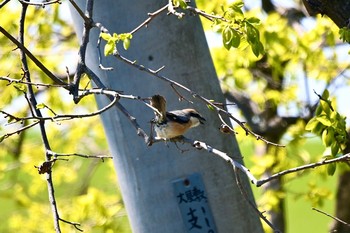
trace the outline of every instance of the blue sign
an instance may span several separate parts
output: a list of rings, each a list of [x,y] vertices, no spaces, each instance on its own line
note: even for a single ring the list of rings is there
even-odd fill
[[[188,233],[217,233],[216,228],[212,214],[209,206],[207,194],[205,190],[205,187],[200,174],[194,172],[194,174],[173,181],[174,188],[176,200],[184,222],[186,229]]]

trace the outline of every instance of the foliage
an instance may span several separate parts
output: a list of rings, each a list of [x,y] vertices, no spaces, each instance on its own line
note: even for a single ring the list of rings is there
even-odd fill
[[[312,112],[316,102],[311,87],[321,94],[324,90],[322,86],[333,88],[333,81],[348,67],[347,63],[338,59],[337,50],[339,34],[341,39],[347,34],[343,31],[338,29],[330,20],[325,17],[318,16],[314,19],[306,19],[294,20],[278,12],[273,12],[266,14],[259,8],[249,10],[245,8],[244,14],[246,18],[259,18],[260,22],[255,25],[259,33],[265,51],[262,56],[257,57],[242,46],[230,50],[220,47],[211,48],[214,64],[222,84],[223,89],[227,96],[243,96],[251,101],[240,109],[247,122],[253,129],[258,129],[265,133],[260,125],[266,125],[269,119],[300,117],[298,121],[289,127],[280,139],[274,135],[272,139],[287,146],[285,150],[268,147],[265,154],[256,155],[251,159],[253,163],[251,171],[259,177],[267,171],[271,174],[319,160],[333,158],[339,154],[348,140],[346,136],[345,118],[335,111],[330,110],[330,106],[335,107],[336,99],[332,96],[332,104],[328,95],[321,99],[316,111],[316,115],[307,126],[307,130],[314,129],[318,131],[316,135],[321,136],[328,153],[320,153],[315,157],[302,148],[310,134],[305,131],[305,126],[308,120],[306,116]],[[331,191],[314,183],[309,185],[300,193],[294,194],[283,189],[278,191],[268,190],[258,201],[262,209],[267,211],[276,209],[280,201],[288,195],[302,197],[313,205],[322,205],[324,200],[331,196]],[[218,14],[230,5],[225,1],[220,1],[217,5],[213,2],[208,4],[203,1],[197,1],[199,7]],[[312,176],[307,172],[301,174],[311,178],[320,179],[325,174],[334,174],[336,165],[328,165],[328,170],[321,169],[315,170]],[[302,178],[300,173],[294,173],[282,178],[282,187],[297,178]],[[225,41],[238,43],[231,31],[222,32]],[[235,129],[238,133],[237,137],[240,143],[248,140],[240,129]],[[260,141],[251,140],[257,151],[261,151],[264,146]],[[243,112],[251,105],[255,114]],[[205,28],[208,30],[215,25],[204,22]]]
[[[329,98],[329,93],[327,89],[326,89],[320,98],[320,102],[316,110],[315,115],[308,123],[305,127],[305,129],[310,131],[315,134],[321,137],[323,144],[326,148],[326,150],[324,154],[324,158],[327,159],[335,158],[339,152],[342,152],[346,148],[346,144],[349,140],[347,136],[346,125],[345,117],[341,116],[337,111],[336,112],[333,105],[332,107],[332,102]],[[333,175],[336,169],[336,164],[329,164],[328,167],[328,174]]]
[[[321,17],[316,18],[311,27],[298,23],[298,28],[285,17],[278,13],[264,14],[258,9],[245,10],[241,1],[229,4],[225,1],[206,2],[198,1],[199,7],[216,16],[210,26],[221,36],[223,47],[212,49],[215,65],[225,92],[238,91],[248,96],[257,107],[259,114],[254,121],[262,121],[269,110],[278,116],[281,112],[285,115],[297,115],[301,118],[286,130],[278,142],[285,142],[287,149],[269,147],[264,157],[253,157],[255,163],[251,170],[259,176],[268,170],[275,172],[318,160],[322,157],[311,158],[308,152],[300,148],[305,142],[305,129],[321,137],[323,143],[327,148],[323,158],[327,159],[334,158],[343,151],[348,140],[347,136],[345,120],[335,109],[335,99],[331,99],[328,90],[324,90],[314,116],[307,124],[302,118],[303,111],[311,110],[313,102],[300,98],[301,93],[310,92],[300,85],[298,78],[302,76],[331,85],[332,80],[347,66],[338,60],[336,50],[337,38],[349,42],[349,30],[345,28],[339,30],[326,19]],[[1,128],[1,138],[0,158],[3,162],[0,166],[0,188],[1,192],[0,199],[11,212],[0,216],[0,220],[7,223],[0,226],[0,232],[21,231],[21,222],[28,222],[26,232],[48,232],[53,226],[48,220],[38,226],[41,219],[46,218],[50,211],[47,205],[43,174],[40,180],[32,164],[39,165],[43,159],[37,154],[44,154],[38,149],[39,132],[33,130],[5,140],[3,129],[16,129],[10,124],[16,119],[7,115],[7,125]],[[117,229],[121,232],[129,230],[120,194],[106,185],[102,185],[99,179],[107,180],[107,184],[114,183],[110,161],[100,164],[75,158],[68,161],[56,161],[54,173],[60,207],[63,217],[81,223],[81,228],[89,232],[110,232]],[[72,51],[78,46],[70,25],[63,19],[58,5],[53,5],[45,8],[30,8],[26,19],[28,23],[26,44],[45,65],[54,72],[61,72],[63,65],[57,63],[68,58],[61,51]],[[65,153],[75,152],[96,154],[106,150],[106,144],[101,127],[96,118],[84,119],[84,124],[75,121],[69,122],[50,122],[49,137],[53,150]],[[37,87],[36,92],[41,102],[35,107],[53,115],[51,108],[63,113],[69,111],[80,112],[97,110],[90,100],[82,100],[78,108],[64,100],[70,98],[67,92],[54,88]],[[23,95],[27,90],[25,85],[0,82],[2,88],[0,109],[6,109],[17,116],[27,116],[30,109],[16,104],[24,100]],[[22,79],[16,51],[12,51],[13,45],[4,37],[0,37],[0,43],[5,50],[1,51],[2,76],[9,75],[17,79]],[[304,191],[294,196],[306,198],[312,205],[322,205],[325,199],[331,196],[330,191],[310,181]],[[121,41],[125,50],[129,48],[132,37],[131,33],[114,34],[101,33],[101,38],[106,41],[104,52],[105,56],[112,55]],[[273,210],[277,208],[279,201],[287,196],[287,192],[268,190],[260,201],[264,210]],[[11,34],[16,34],[19,26],[11,22],[18,18],[18,6],[6,8],[7,17],[2,20]],[[35,81],[47,82],[47,77],[30,62],[30,68]],[[95,181],[85,180],[91,168],[96,169],[101,166],[105,167]],[[189,6],[184,0],[173,0],[173,6],[186,12]],[[74,232],[73,227],[63,224],[63,232]],[[333,164],[328,166],[328,174],[334,174],[336,166]],[[288,182],[298,177],[297,173],[283,180]],[[321,177],[323,171],[318,171],[316,176]],[[254,146],[258,147],[260,142],[254,142]],[[25,121],[22,125],[28,125],[30,121]],[[209,24],[205,22],[207,30]]]
[[[107,42],[104,49],[104,54],[105,56],[112,55],[116,47],[116,45],[119,41],[123,41],[123,47],[126,51],[128,49],[130,45],[130,41],[132,37],[133,36],[129,33],[125,33],[119,34],[113,33],[113,35],[112,35],[105,33],[101,33],[101,38],[105,40]]]
[[[0,200],[2,207],[0,214],[0,232],[22,232],[25,221],[25,232],[52,232],[52,225],[51,210],[48,204],[45,175],[39,175],[34,165],[38,166],[45,160],[39,131],[34,128],[17,135],[5,139],[0,145]],[[94,160],[68,157],[68,161],[57,160],[54,166],[54,183],[56,187],[56,194],[62,218],[81,223],[80,228],[87,232],[110,232],[115,229],[126,232],[130,230],[120,193],[115,186],[115,177],[111,160],[107,160],[103,163],[99,160]],[[78,44],[73,29],[67,19],[62,18],[64,9],[58,4],[42,7],[29,7],[26,20],[26,45],[45,66],[53,72],[65,79],[67,75],[61,73],[67,63],[72,62],[72,54],[77,52]],[[48,135],[52,150],[61,153],[102,154],[108,151],[100,120],[96,117],[81,120],[57,122],[47,122]],[[91,98],[84,98],[78,106],[74,105],[68,92],[54,87],[48,88],[39,86],[35,88],[35,93],[40,101],[36,107],[41,109],[45,114],[53,116],[52,109],[58,114],[67,113],[80,113],[96,111],[95,99]],[[25,85],[0,81],[0,108],[18,117],[26,117],[30,111],[25,104],[26,100],[23,94],[28,91]],[[0,76],[9,76],[16,79],[21,79],[23,75],[20,66],[18,52],[8,39],[0,36],[1,52],[0,64],[2,68]],[[1,23],[12,35],[18,34],[18,21],[20,13],[20,3],[11,3],[0,10],[1,15],[7,12]],[[6,122],[1,118],[0,137],[21,127],[29,124],[33,121],[24,121],[20,124],[14,124],[15,118],[7,116]],[[34,82],[43,83],[53,83],[29,60],[31,74]],[[61,222],[62,232],[78,232],[71,226]]]
[[[260,20],[255,17],[250,17],[246,18],[242,9],[244,3],[239,1],[232,4],[226,9],[222,6],[223,14],[226,20],[222,20],[218,19],[214,21],[213,26],[218,29],[219,33],[221,30],[223,41],[223,45],[228,51],[232,47],[237,49],[240,45],[246,48],[248,43],[251,47],[253,52],[256,57],[264,53],[264,49],[263,45],[260,40],[260,35],[259,30],[254,26],[259,24]]]
[[[346,27],[344,27],[339,30],[340,38],[343,42],[346,42],[350,43],[350,29]]]

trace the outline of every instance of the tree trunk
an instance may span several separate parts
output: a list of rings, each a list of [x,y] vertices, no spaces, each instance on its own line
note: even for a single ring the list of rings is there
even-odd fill
[[[203,151],[198,151],[192,148],[183,153],[173,144],[157,143],[150,147],[146,146],[142,138],[138,137],[130,122],[116,108],[102,114],[102,120],[116,169],[121,190],[133,232],[139,233],[154,232],[170,233],[177,232],[197,232],[192,229],[196,219],[194,215],[204,209],[180,210],[179,195],[173,181],[180,178],[190,178],[201,187],[201,182],[195,174],[199,174],[205,187],[205,196],[210,207],[217,232],[262,232],[261,224],[258,217],[244,199],[236,185],[231,165]],[[156,70],[165,64],[162,74],[190,88],[198,93],[216,101],[224,101],[199,18],[187,14],[181,21],[174,16],[163,13],[134,35],[129,51],[119,48],[122,53],[131,60],[137,60],[137,63]],[[114,71],[103,71],[98,68],[98,59],[96,49],[96,43],[99,31],[93,29],[87,54],[87,64],[101,79],[108,88],[124,91],[124,93],[146,97],[158,94],[166,97],[169,110],[188,107],[195,107],[207,120],[205,125],[191,130],[186,136],[195,139],[203,141],[236,157],[240,156],[239,148],[234,137],[220,134],[218,129],[220,122],[214,112],[209,111],[204,104],[199,103],[188,94],[178,90],[188,98],[194,101],[194,105],[190,105],[187,101],[179,102],[178,97],[169,84],[125,64],[113,57],[104,58],[104,66],[114,66]],[[103,1],[95,1],[93,21],[100,22],[112,33],[129,32],[145,20],[148,13],[157,10],[169,1],[143,1],[139,0],[123,1]],[[120,101],[136,119],[147,132],[154,113],[139,101]],[[74,11],[73,18],[80,39],[81,38],[83,22]],[[249,198],[253,198],[247,178],[242,179],[244,187],[248,192]],[[103,107],[109,101],[105,98],[97,98],[98,106]],[[80,7],[84,9],[85,0],[78,0]],[[209,219],[209,211],[203,214]],[[208,221],[200,227],[208,227]],[[189,148],[184,145],[177,145],[182,148]]]
[[[350,210],[349,212],[350,204],[350,196],[349,192],[350,188],[350,172],[348,171],[342,173],[339,178],[336,199],[336,217],[350,224]],[[331,232],[344,233],[350,233],[350,227],[338,221],[334,221]]]
[[[349,18],[350,20],[350,2],[347,0],[303,0],[303,2],[307,10],[310,15],[315,15],[319,13],[319,14],[326,15],[340,28],[345,27],[349,27],[350,23]]]

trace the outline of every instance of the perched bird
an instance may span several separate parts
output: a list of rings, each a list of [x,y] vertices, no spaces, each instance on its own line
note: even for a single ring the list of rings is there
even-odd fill
[[[166,139],[170,139],[181,136],[189,129],[197,126],[204,123],[205,119],[194,109],[187,109],[177,110],[166,112],[166,101],[164,97],[159,95],[154,95],[151,99],[151,106],[152,106],[159,111],[155,111],[154,127],[157,137]]]

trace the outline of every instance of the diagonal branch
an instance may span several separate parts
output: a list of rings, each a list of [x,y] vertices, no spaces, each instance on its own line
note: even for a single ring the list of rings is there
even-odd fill
[[[23,54],[29,57],[37,66],[40,69],[50,78],[56,83],[60,85],[61,85],[67,89],[68,87],[68,85],[63,81],[57,77],[40,62],[24,45],[24,44],[19,41],[10,34],[2,27],[0,25],[0,32],[2,33],[9,39],[21,50]]]
[[[55,198],[53,181],[52,180],[52,173],[50,168],[46,173],[46,177],[48,190],[49,199],[51,203],[51,206],[53,214],[54,222],[54,226],[56,233],[60,233],[61,231],[59,221],[59,216]],[[32,85],[27,84],[28,93],[25,93],[28,99],[30,105],[33,110],[32,114],[37,117],[42,117],[41,110],[36,108],[37,103],[35,95],[33,89]],[[31,81],[30,73],[27,62],[26,55],[30,52],[23,47],[25,46],[20,46],[20,57],[22,65],[22,69],[24,70],[24,77],[26,82],[30,83]],[[24,45],[24,35],[25,21],[26,13],[28,6],[27,4],[22,4],[22,10],[20,19],[19,32],[19,45]],[[41,136],[46,151],[45,158],[46,156],[46,161],[51,161],[51,156],[46,152],[50,150],[51,150],[49,142],[47,136],[44,121],[39,121]],[[48,74],[52,74],[53,77],[56,78],[45,66],[41,66],[48,71]],[[30,53],[32,57],[31,59],[36,58]],[[38,60],[37,66],[38,64],[42,65]],[[11,35],[10,39],[11,38],[15,39]]]
[[[272,180],[285,175],[287,174],[294,173],[300,171],[318,167],[333,163],[348,161],[350,161],[350,153],[349,153],[347,154],[346,154],[337,158],[326,160],[324,160],[314,163],[301,166],[286,170],[282,171],[271,176],[257,181],[257,187],[258,187]]]

